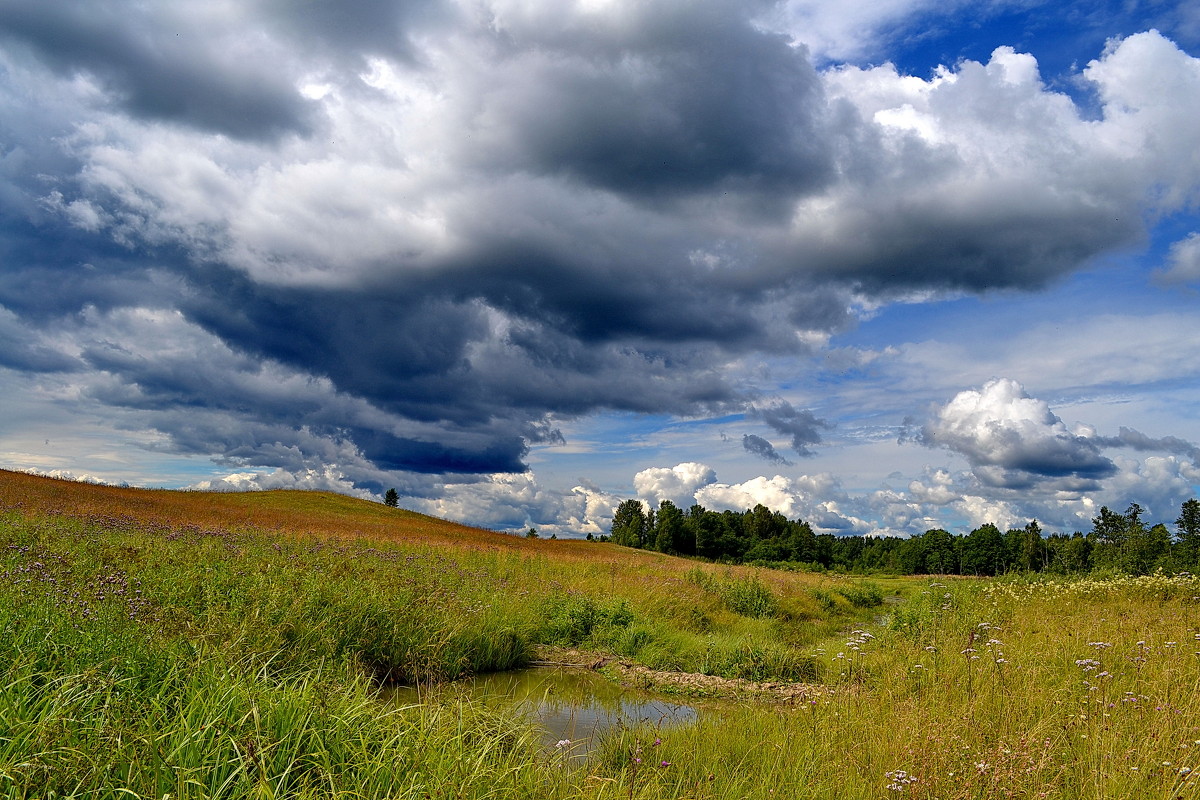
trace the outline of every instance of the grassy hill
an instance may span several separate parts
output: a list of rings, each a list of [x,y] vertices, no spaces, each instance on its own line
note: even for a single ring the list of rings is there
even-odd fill
[[[525,664],[539,647],[580,648],[616,654],[655,670],[698,672],[730,678],[779,679],[815,678],[819,667],[804,647],[870,612],[882,600],[877,586],[865,594],[856,582],[816,575],[700,565],[686,560],[599,543],[529,539],[482,530],[335,494],[295,491],[230,494],[117,488],[0,471],[0,507],[13,569],[38,576],[56,610],[79,614],[80,604],[108,580],[141,581],[136,614],[124,606],[108,612],[136,616],[158,635],[214,643],[229,651],[283,663],[330,659],[388,681],[434,681]]]
[[[327,492],[284,490],[238,493],[223,493],[125,488],[61,480],[0,469],[0,510],[19,510],[27,514],[51,514],[98,520],[106,518],[140,526],[182,528],[254,529],[296,535],[374,538],[381,541],[433,543],[521,549],[528,547],[523,540],[360,499]]]

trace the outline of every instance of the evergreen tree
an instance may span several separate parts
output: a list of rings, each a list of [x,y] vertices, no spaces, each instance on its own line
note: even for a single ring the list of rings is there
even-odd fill
[[[386,506],[394,508],[398,506],[398,491],[394,488],[389,488],[385,494],[384,501]]]
[[[1190,568],[1195,568],[1200,565],[1200,501],[1194,498],[1186,501],[1182,504],[1180,516],[1175,522],[1177,528],[1178,546],[1181,552],[1182,562]]]

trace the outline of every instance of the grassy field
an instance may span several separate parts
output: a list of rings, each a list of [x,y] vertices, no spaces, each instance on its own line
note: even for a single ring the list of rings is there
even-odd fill
[[[116,489],[0,472],[0,797],[780,798],[962,797],[1167,798],[1195,795],[1200,767],[1200,582],[1190,577],[1092,580],[1081,582],[873,580],[708,565],[596,543],[532,540],[492,533],[334,495],[292,492],[227,495]],[[379,682],[432,683],[525,664],[546,646],[603,652],[652,668],[766,682],[815,681],[824,687],[803,702],[744,701],[716,706],[689,727],[627,729],[610,737],[582,767],[546,750],[517,709],[483,707],[454,692],[431,692],[410,707],[385,706],[373,697]]]

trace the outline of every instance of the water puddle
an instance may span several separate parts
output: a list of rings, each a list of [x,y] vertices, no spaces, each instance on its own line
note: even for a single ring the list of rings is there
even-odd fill
[[[694,721],[698,715],[697,708],[621,687],[590,671],[578,669],[540,667],[485,675],[456,683],[455,687],[474,700],[497,705],[515,704],[527,711],[542,730],[542,743],[550,749],[567,741],[572,755],[584,755],[596,746],[601,735],[614,728],[642,724],[664,726]],[[391,702],[408,703],[421,701],[421,691],[413,688],[396,688],[389,692]]]

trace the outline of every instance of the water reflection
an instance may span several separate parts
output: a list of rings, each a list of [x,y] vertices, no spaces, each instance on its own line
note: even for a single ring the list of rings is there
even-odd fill
[[[618,686],[591,671],[559,668],[532,668],[523,670],[482,675],[455,685],[474,700],[497,705],[516,704],[529,712],[543,732],[542,741],[548,748],[569,739],[571,752],[576,755],[584,754],[597,744],[602,733],[618,726],[632,726],[644,723],[657,726],[685,723],[697,719],[697,709]],[[416,689],[394,689],[391,694],[392,702],[419,702],[421,693]]]

